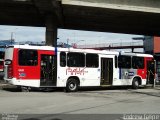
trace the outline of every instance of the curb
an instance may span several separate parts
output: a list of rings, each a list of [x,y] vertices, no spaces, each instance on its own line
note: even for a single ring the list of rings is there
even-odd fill
[[[153,89],[160,90],[159,86],[158,88],[156,87]]]

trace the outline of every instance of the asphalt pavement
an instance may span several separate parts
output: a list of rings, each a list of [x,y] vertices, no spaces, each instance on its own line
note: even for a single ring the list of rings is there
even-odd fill
[[[150,87],[146,88],[142,88],[134,90],[129,87],[125,87],[103,88],[102,89],[98,88],[81,89],[77,92],[73,93],[64,93],[63,89],[59,89],[51,91],[43,91],[33,90],[30,92],[22,92],[18,90],[15,86],[8,85],[1,81],[0,84],[1,87],[0,92],[0,119],[10,118],[12,119],[14,118],[28,120],[32,119],[35,120],[122,120],[126,120],[135,115],[143,116],[149,116],[154,115],[158,118],[156,120],[160,119],[159,115],[160,111],[160,91],[159,87],[154,88],[154,89]]]

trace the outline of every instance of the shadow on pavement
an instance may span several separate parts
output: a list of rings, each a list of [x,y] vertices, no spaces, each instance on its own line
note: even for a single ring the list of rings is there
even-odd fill
[[[144,91],[140,91],[128,90],[131,91],[133,93],[137,93],[138,94],[151,96],[158,97],[160,97],[160,92],[150,92],[146,91],[142,92]]]
[[[18,87],[11,85],[6,85],[8,86],[4,86],[2,89],[6,91],[13,92],[56,92],[54,91],[59,92],[63,92],[63,89],[61,88],[32,88],[28,91],[21,91],[23,90],[19,87]]]
[[[113,86],[111,87],[83,87],[79,88],[78,92],[89,92],[93,91],[91,92],[97,91],[112,90],[128,90],[132,88],[129,86],[119,86],[113,87]],[[36,88],[32,87],[28,92],[65,92],[64,88]],[[22,92],[22,89],[19,87],[12,85],[4,85],[6,86],[1,86],[1,90],[2,89],[6,91],[13,92]],[[144,89],[144,87],[139,88],[142,89]]]

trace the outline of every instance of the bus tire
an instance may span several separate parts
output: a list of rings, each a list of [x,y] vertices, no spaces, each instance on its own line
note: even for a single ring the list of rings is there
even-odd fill
[[[66,92],[76,92],[78,89],[78,81],[77,80],[73,78],[69,78],[66,85]]]
[[[22,86],[21,89],[22,92],[30,92],[31,88],[30,87],[26,87]]]
[[[137,78],[134,78],[132,82],[132,88],[134,89],[138,89],[139,87],[139,82]]]

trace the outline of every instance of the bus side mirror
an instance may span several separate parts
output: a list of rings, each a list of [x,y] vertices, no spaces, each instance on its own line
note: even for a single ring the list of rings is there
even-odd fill
[[[12,61],[8,59],[6,60],[5,61],[5,65],[11,65],[12,63]]]

